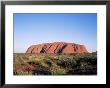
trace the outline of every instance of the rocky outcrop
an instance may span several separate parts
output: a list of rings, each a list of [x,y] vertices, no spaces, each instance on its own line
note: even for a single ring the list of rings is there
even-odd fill
[[[53,43],[46,43],[35,45],[30,46],[27,50],[26,53],[63,53],[67,54],[74,53],[88,53],[88,52],[85,46],[83,45],[72,43],[59,42],[55,42]]]

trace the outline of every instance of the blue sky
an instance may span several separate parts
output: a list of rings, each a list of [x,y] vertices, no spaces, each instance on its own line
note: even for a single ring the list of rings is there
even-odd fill
[[[55,42],[71,42],[79,44],[84,44],[89,52],[96,51],[97,49],[97,14],[95,13],[49,13],[51,14],[47,13],[32,13],[29,14],[25,13],[17,13],[15,14],[14,15],[14,52],[19,53],[25,53],[27,49],[30,45],[42,43]]]

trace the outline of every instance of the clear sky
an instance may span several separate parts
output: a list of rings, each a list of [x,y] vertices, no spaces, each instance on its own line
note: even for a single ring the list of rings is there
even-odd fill
[[[42,43],[55,42],[71,42],[79,44],[84,44],[89,52],[96,51],[97,49],[97,14],[95,13],[59,13],[40,13],[29,13],[31,14],[23,13],[18,13],[14,14],[14,52],[19,53],[25,53],[27,49],[30,45]]]

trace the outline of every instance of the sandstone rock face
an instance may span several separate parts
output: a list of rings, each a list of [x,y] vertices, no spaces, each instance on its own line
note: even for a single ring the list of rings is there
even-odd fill
[[[74,53],[88,53],[88,52],[85,46],[83,45],[72,43],[58,42],[55,42],[51,43],[46,43],[35,45],[30,46],[27,50],[26,53],[54,53],[52,54],[56,53],[54,54],[59,53],[63,53],[67,54]]]

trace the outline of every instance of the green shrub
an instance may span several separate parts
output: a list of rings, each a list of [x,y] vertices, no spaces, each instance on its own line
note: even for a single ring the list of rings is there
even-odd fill
[[[41,65],[37,68],[35,69],[37,70],[33,71],[33,75],[51,75],[51,72],[49,68],[43,65]]]
[[[56,64],[65,68],[65,67],[69,67],[76,66],[76,64],[77,64],[75,59],[71,58],[67,58],[65,59],[60,60],[62,59],[58,60],[57,60]]]
[[[46,60],[44,63],[48,65],[50,68],[52,65],[52,61],[50,60]]]
[[[65,69],[56,69],[58,70],[53,70],[52,73],[52,75],[66,75],[66,73]]]
[[[31,64],[39,65],[41,63],[39,62],[35,60],[36,61],[30,61],[26,63]]]

